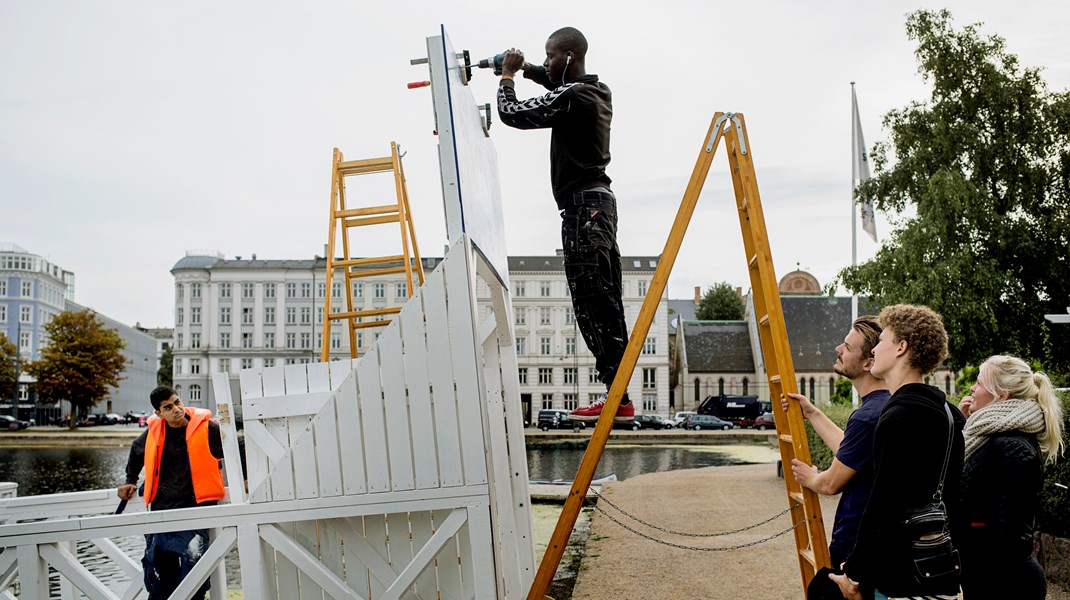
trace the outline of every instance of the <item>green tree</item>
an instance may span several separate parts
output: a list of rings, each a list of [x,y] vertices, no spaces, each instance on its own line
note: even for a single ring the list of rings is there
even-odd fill
[[[853,395],[853,386],[850,380],[845,377],[838,377],[835,382],[833,392],[829,400],[834,404],[851,404]]]
[[[709,287],[701,299],[696,312],[696,318],[702,320],[742,320],[744,316],[744,306],[742,300],[736,290],[726,282],[722,282]]]
[[[896,226],[872,260],[840,272],[839,279],[849,290],[870,295],[882,305],[906,302],[926,304],[941,313],[950,335],[950,365],[978,364],[997,351],[1015,354],[1065,370],[1070,364],[1070,353],[1062,351],[1070,341],[1070,327],[1051,326],[1042,315],[1064,311],[1070,292],[1070,94],[1049,92],[1037,68],[1020,68],[1018,58],[1006,50],[1003,38],[979,34],[979,24],[955,29],[949,11],[921,11],[907,16],[907,36],[916,43],[920,76],[932,86],[930,99],[892,111],[883,118],[891,140],[875,145],[873,156],[876,176],[857,188],[856,197],[895,217]]]
[[[173,386],[173,348],[169,345],[161,354],[159,364],[159,368],[157,372],[157,385],[170,387]]]
[[[40,402],[52,403],[62,400],[69,400],[78,415],[85,415],[88,410],[107,395],[110,387],[118,387],[127,362],[121,351],[126,345],[114,329],[106,329],[93,311],[86,309],[80,312],[68,311],[58,315],[44,327],[49,341],[41,350],[40,359],[27,364],[27,371],[37,379],[35,387]]]
[[[12,342],[2,333],[0,333],[0,399],[10,399],[14,398],[17,390],[17,380],[20,369],[20,357],[16,345]]]

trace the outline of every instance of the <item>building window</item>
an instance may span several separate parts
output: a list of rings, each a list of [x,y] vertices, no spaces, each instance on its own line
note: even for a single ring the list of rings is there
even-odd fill
[[[311,298],[311,283],[307,282],[301,282],[301,297],[306,299]]]
[[[201,334],[198,332],[194,332],[190,334],[190,349],[199,349],[201,346]]]
[[[341,348],[341,338],[340,333],[336,332],[332,332],[330,336],[330,348],[333,350],[337,350]]]
[[[331,296],[333,299],[337,299],[341,297],[341,291],[342,285],[339,281],[332,282],[332,289]]]
[[[645,297],[647,293],[648,286],[648,282],[645,280],[641,280],[637,282],[638,284],[638,295],[641,297]]]
[[[408,298],[408,287],[406,282],[396,283],[395,296],[398,298]]]
[[[701,392],[700,387],[700,379],[696,377],[693,382],[694,386],[694,401],[697,407],[700,402],[701,398],[700,396]]]
[[[190,374],[200,374],[201,360],[198,358],[190,359]]]
[[[566,355],[576,355],[576,338],[573,336],[566,336],[565,339],[565,351]]]
[[[267,298],[272,299],[276,297],[276,283],[268,283],[264,285],[264,297]]]
[[[264,323],[267,325],[274,325],[276,316],[276,307],[264,307]]]
[[[723,397],[724,393],[724,384],[725,382],[723,377],[722,377],[718,379],[718,395]]]
[[[515,325],[526,325],[526,309],[522,308],[514,308],[515,320]]]
[[[304,325],[311,324],[311,307],[301,307],[301,318],[300,323]]]
[[[230,342],[231,334],[228,332],[220,332],[219,339],[219,347],[222,349],[230,349]]]
[[[296,298],[297,284],[292,282],[284,284],[286,285],[286,298]]]
[[[182,375],[182,361],[179,359],[174,359],[173,364],[173,371],[175,375]]]
[[[231,298],[231,283],[220,283],[219,286],[219,296],[222,300],[222,298]]]
[[[275,332],[264,332],[264,347],[269,348],[275,348]]]
[[[951,392],[951,383],[952,385],[951,377],[952,376],[949,375],[945,376],[945,394],[950,396]]]
[[[575,313],[573,307],[566,307],[565,312],[565,325],[574,325],[576,321],[575,320]]]
[[[316,287],[316,297],[320,299],[324,298],[326,293],[326,282],[317,282]]]
[[[296,349],[296,333],[286,333],[285,344],[286,349]]]
[[[196,307],[191,307],[191,325],[201,325],[201,307]]]
[[[656,389],[656,368],[642,368],[643,376],[642,389],[647,390]]]
[[[221,325],[226,325],[231,324],[231,307],[220,307],[220,317],[219,321]]]
[[[7,305],[0,305],[0,323],[7,323]]]
[[[835,380],[832,376],[828,380],[828,386],[829,398],[831,398],[834,393],[835,389]]]
[[[528,369],[522,368],[518,370],[518,377],[520,385],[526,385],[528,382]]]
[[[32,332],[23,331],[19,333],[19,352],[30,352],[32,344]]]
[[[577,368],[567,367],[563,369],[564,383],[566,385],[573,385],[577,383]]]
[[[514,288],[514,295],[517,297],[526,297],[526,282],[522,281],[516,281],[513,286]]]
[[[253,348],[253,333],[241,333],[241,347],[246,349]]]
[[[246,308],[242,308],[242,324],[246,324],[250,325],[253,324],[253,308],[249,307],[244,307]]]
[[[254,297],[254,283],[242,283],[242,298],[246,298],[251,299]]]
[[[540,367],[538,370],[538,383],[541,385],[551,385],[553,382],[553,368]]]
[[[591,405],[601,399],[602,394],[598,393],[588,393],[588,399],[587,406]]]
[[[297,311],[296,307],[286,307],[286,321],[285,321],[287,325],[295,325],[297,321],[296,322],[296,318]]]
[[[311,334],[307,332],[303,332],[299,335],[301,335],[301,349],[311,349]]]
[[[547,281],[540,281],[540,297],[551,297],[551,282]]]
[[[252,367],[252,359],[250,358],[242,358],[241,361],[241,369],[244,370],[251,369]]]
[[[264,361],[264,366],[265,368],[269,368],[274,367],[276,362],[275,358],[265,358]]]
[[[181,333],[180,333],[175,337],[177,338],[176,342],[176,346],[179,348],[183,347],[182,342],[183,344],[183,337]]]
[[[219,358],[219,372],[226,373],[230,372],[230,358]]]
[[[551,337],[540,337],[540,355],[551,355]]]
[[[812,376],[809,380],[809,397],[811,400],[815,398],[815,380]],[[746,395],[746,387],[743,394]]]
[[[656,354],[656,337],[648,337],[643,345],[642,354],[647,355],[652,355]]]
[[[321,325],[324,320],[324,307],[320,306],[316,308],[316,324]]]
[[[363,332],[358,332],[357,335],[357,344],[358,348],[363,348],[364,346],[363,336]]]
[[[527,338],[521,337],[516,337],[516,352],[518,356],[526,355],[526,344]]]
[[[643,412],[651,411],[657,411],[657,395],[650,393],[644,393],[642,396]]]
[[[578,408],[578,403],[577,399],[576,394],[570,393],[564,393],[563,396],[563,404],[565,409],[570,411]]]
[[[6,297],[7,295],[7,281],[0,281],[0,297]]]
[[[20,306],[20,312],[19,323],[31,323],[32,319],[32,307],[28,306]]]
[[[176,325],[182,325],[184,320],[184,310],[181,308],[176,308]]]
[[[540,319],[540,325],[551,325],[551,309],[548,307],[542,307],[539,309]]]
[[[803,395],[805,395],[806,391],[806,379],[805,377],[801,377],[799,383],[799,393]]]
[[[742,395],[748,395],[749,389],[749,380],[746,376],[742,380]],[[813,390],[813,380],[811,380],[811,394]]]
[[[352,285],[352,294],[354,298],[363,298],[363,293],[364,289],[363,284],[355,281]]]
[[[191,294],[191,298],[201,298],[202,284],[200,283],[191,283],[190,286]]]
[[[197,384],[192,384],[189,388],[188,398],[190,402],[196,401],[200,401],[202,397],[201,386]]]
[[[601,382],[597,369],[593,367],[588,367],[588,384],[594,384]]]
[[[385,298],[385,291],[386,287],[385,283],[373,283],[373,297],[377,299]]]
[[[21,281],[21,296],[24,298],[32,298],[33,294],[33,281]]]
[[[541,401],[542,409],[553,409],[553,394],[541,394]]]

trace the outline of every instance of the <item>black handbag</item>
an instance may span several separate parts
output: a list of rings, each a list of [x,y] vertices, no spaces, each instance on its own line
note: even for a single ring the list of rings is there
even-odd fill
[[[911,543],[911,555],[915,573],[915,579],[920,583],[926,583],[960,571],[959,553],[952,543],[949,520],[942,496],[946,473],[954,437],[954,422],[949,408],[945,402],[944,407],[948,418],[949,426],[948,442],[940,477],[932,502],[920,508],[906,510],[904,525]]]

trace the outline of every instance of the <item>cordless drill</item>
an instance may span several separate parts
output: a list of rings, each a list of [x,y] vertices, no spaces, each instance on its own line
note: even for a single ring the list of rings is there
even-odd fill
[[[498,76],[502,75],[502,66],[506,55],[502,53],[489,58],[478,61],[478,68],[492,68],[495,75]]]

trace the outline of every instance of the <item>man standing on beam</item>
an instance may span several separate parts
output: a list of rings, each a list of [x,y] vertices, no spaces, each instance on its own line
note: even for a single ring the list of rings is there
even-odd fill
[[[523,53],[513,48],[505,53],[497,98],[499,115],[503,124],[520,129],[551,129],[551,183],[554,197],[561,215],[564,266],[578,326],[589,349],[595,357],[599,378],[609,390],[627,345],[628,333],[624,317],[620,252],[616,241],[617,209],[606,168],[610,160],[610,129],[612,117],[612,94],[607,86],[585,70],[585,56],[589,43],[576,28],[566,27],[552,33],[545,45],[546,59],[541,67],[525,63]],[[523,76],[549,89],[546,95],[518,102],[514,88],[514,76],[523,70]],[[604,392],[596,402],[570,412],[569,420],[590,422],[598,420],[608,394]],[[635,409],[626,392],[615,416],[616,421],[632,421]]]

